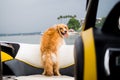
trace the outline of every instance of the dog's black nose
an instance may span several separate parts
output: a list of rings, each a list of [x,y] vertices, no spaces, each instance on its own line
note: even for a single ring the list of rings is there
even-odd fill
[[[67,33],[67,31],[64,32]]]

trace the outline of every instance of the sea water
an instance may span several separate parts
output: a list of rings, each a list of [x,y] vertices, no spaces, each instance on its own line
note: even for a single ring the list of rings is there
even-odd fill
[[[4,41],[15,42],[23,43],[27,43],[30,44],[28,43],[33,44],[39,44],[41,39],[41,36],[43,35],[37,35],[39,34],[35,35],[20,35],[14,36],[16,35],[12,36],[0,36],[0,41]],[[72,43],[73,45],[75,41],[79,35],[80,34],[72,34],[74,35],[70,35],[67,39],[66,37],[65,40],[66,44],[71,45]]]

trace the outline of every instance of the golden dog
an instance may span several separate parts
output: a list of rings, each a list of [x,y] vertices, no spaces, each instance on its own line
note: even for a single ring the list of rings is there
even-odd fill
[[[54,76],[52,75],[58,76],[60,75],[59,70],[58,54],[58,51],[61,45],[64,44],[64,39],[62,38],[67,37],[68,37],[68,27],[64,24],[58,24],[54,26],[49,28],[49,29],[45,31],[41,39],[41,45],[40,49],[41,53],[41,57],[44,69],[44,70],[43,74],[47,76]]]

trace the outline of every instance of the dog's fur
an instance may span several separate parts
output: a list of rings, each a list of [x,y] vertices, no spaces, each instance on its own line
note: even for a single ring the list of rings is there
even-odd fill
[[[49,29],[45,31],[41,39],[41,45],[40,49],[41,53],[41,57],[43,65],[44,70],[43,74],[47,76],[51,76],[55,75],[58,76],[60,75],[59,70],[58,54],[58,51],[60,47],[64,42],[64,38],[63,40],[64,37],[68,37],[68,27],[64,24],[58,24],[54,26],[49,28]]]

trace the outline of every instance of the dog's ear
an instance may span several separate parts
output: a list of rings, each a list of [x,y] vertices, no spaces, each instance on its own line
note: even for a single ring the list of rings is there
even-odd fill
[[[59,30],[59,26],[57,24],[56,26],[57,30]]]
[[[60,30],[60,26],[58,25],[56,25],[56,29],[60,35],[62,37],[63,37]]]

